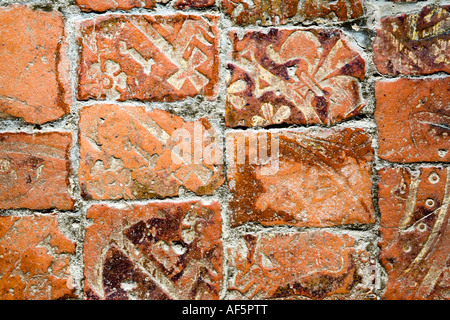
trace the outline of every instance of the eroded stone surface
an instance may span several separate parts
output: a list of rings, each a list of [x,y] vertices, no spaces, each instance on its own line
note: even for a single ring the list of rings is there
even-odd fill
[[[386,168],[379,171],[381,178],[379,185],[379,203],[381,214],[381,223],[380,260],[388,274],[387,288],[384,294],[384,299],[450,299],[450,225],[449,221],[450,211],[450,170],[443,168],[428,167],[416,172],[403,168]]]
[[[332,124],[358,114],[364,105],[361,93],[359,81],[365,77],[365,62],[358,52],[351,48],[341,31],[320,29],[270,29],[268,33],[257,31],[247,31],[241,40],[236,31],[229,33],[233,44],[232,61],[228,65],[232,77],[228,82],[228,94],[226,106],[226,125],[230,127],[241,126],[264,126],[283,123],[311,124],[313,123]]]
[[[71,210],[75,203],[69,193],[69,178],[70,170],[69,153],[72,141],[71,133],[38,133],[34,134],[18,133],[0,133],[0,209],[8,209],[25,208],[38,210],[55,208],[63,210]]]
[[[22,217],[0,217],[0,300],[50,300],[76,298],[73,282],[69,269],[70,256],[75,253],[75,243],[65,237],[58,229],[58,224],[54,215],[46,216],[37,215]]]
[[[80,35],[81,55],[79,74],[78,98],[82,100],[93,99],[112,99],[121,101],[135,99],[145,101],[173,101],[193,96],[202,95],[209,99],[214,99],[217,89],[219,61],[218,54],[218,33],[217,26],[218,16],[208,15],[189,15],[177,14],[165,16],[135,15],[106,15],[94,20],[84,20],[78,26]]]
[[[0,70],[0,118],[15,117],[23,118],[27,122],[40,124],[60,118],[70,111],[71,94],[70,93],[69,64],[65,53],[67,46],[62,15],[58,11],[45,12],[37,10],[35,11],[26,6],[15,5],[7,7],[0,7]]]
[[[181,186],[200,195],[213,193],[224,181],[223,168],[220,161],[221,151],[217,143],[214,131],[206,118],[191,122],[186,122],[181,118],[161,110],[146,112],[143,107],[106,105],[97,105],[84,108],[80,114],[80,152],[79,179],[82,191],[82,196],[86,199],[129,199],[162,198],[176,196]]]
[[[362,0],[340,0],[336,1],[320,0],[286,0],[267,2],[256,0],[251,2],[243,0],[222,0],[222,5],[226,13],[234,23],[239,25],[260,24],[265,26],[272,25],[281,25],[290,22],[319,21],[345,21],[361,17],[364,13]]]
[[[163,203],[152,203],[144,205],[132,205],[121,208],[108,207],[107,205],[94,205],[88,209],[87,217],[94,221],[86,230],[86,238],[84,248],[85,276],[85,291],[88,299],[218,299],[222,278],[222,251],[220,207],[218,202],[207,203],[192,201],[191,202]]]
[[[266,225],[285,224],[299,226],[322,227],[326,226],[374,222],[374,211],[372,201],[371,162],[373,154],[370,136],[360,129],[323,130],[316,132],[305,132],[301,133],[290,131],[271,132],[261,131],[254,132],[236,131],[227,134],[228,185],[232,196],[229,203],[231,218],[231,225],[234,227],[247,222],[256,222]]]
[[[429,74],[441,71],[450,73],[450,32],[450,5],[446,6],[436,7],[426,6],[419,13],[407,14],[382,18],[380,24],[377,29],[377,36],[373,44],[374,56],[374,62],[379,72],[388,75],[396,75],[400,74],[413,75]]]
[[[377,105],[375,115],[379,131],[379,156],[384,159],[395,162],[442,161],[450,162],[450,106],[449,102],[450,92],[450,77],[430,79],[398,79],[394,81],[377,81],[375,87]]]
[[[279,298],[310,298],[314,299],[335,298],[347,299],[352,297],[361,299],[374,290],[375,279],[373,273],[369,270],[374,270],[374,259],[366,250],[359,250],[355,248],[355,239],[348,235],[337,235],[323,231],[314,231],[307,233],[265,234],[254,235],[248,234],[239,239],[237,244],[228,249],[230,266],[236,275],[229,280],[229,289],[233,298],[256,299]],[[360,272],[363,268],[368,270],[364,276]]]

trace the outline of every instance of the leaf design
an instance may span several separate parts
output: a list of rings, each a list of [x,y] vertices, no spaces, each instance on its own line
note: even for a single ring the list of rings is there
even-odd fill
[[[353,132],[349,129],[343,136],[349,135],[341,141],[335,141],[330,137],[317,137],[305,135],[286,134],[283,138],[283,145],[280,153],[280,157],[289,161],[281,161],[281,170],[274,176],[259,175],[264,166],[256,169],[256,176],[266,191],[259,196],[255,204],[257,209],[264,210],[270,208],[277,211],[295,212],[299,210],[303,212],[311,212],[313,206],[319,213],[328,206],[332,207],[340,197],[345,198],[345,194],[351,190],[358,198],[354,203],[352,200],[353,210],[360,213],[362,217],[370,215],[371,209],[370,203],[357,189],[362,187],[358,185],[355,189],[355,181],[351,181],[349,176],[342,171],[343,166],[352,166],[350,159],[367,160],[372,159],[372,152],[369,139],[360,132]],[[333,223],[333,215],[322,214],[321,218],[324,222],[319,223]],[[316,219],[309,217],[300,216],[300,220],[312,222]],[[307,190],[317,189],[315,195],[306,196]],[[360,144],[348,144],[354,139]]]
[[[103,270],[103,286],[105,289],[105,300],[127,300],[133,297],[142,300],[148,299],[155,300],[171,300],[171,297],[165,292],[137,265],[123,252],[115,246],[113,246],[106,252]],[[126,286],[127,283],[129,287]]]
[[[374,61],[377,68],[382,74],[393,75],[403,74],[410,75],[419,75],[430,74],[441,71],[449,73],[450,70],[448,62],[450,58],[449,49],[450,37],[449,33],[450,11],[450,5],[442,6],[426,6],[418,13],[404,14],[382,18],[373,46],[374,50]]]
[[[274,109],[273,105],[269,103],[264,103],[261,108],[262,112],[262,117],[257,115],[252,118],[253,122],[253,126],[264,126],[272,124],[278,124],[289,118],[291,110],[288,106],[283,105],[277,110],[274,115]]]
[[[232,72],[228,93],[226,121],[228,126],[265,126],[284,122],[289,123],[316,123],[331,124],[357,114],[364,105],[360,92],[359,81],[364,75],[365,63],[359,54],[350,47],[340,32],[309,30],[279,30],[271,29],[268,34],[249,32],[240,41],[235,34],[230,34],[234,43],[233,62],[228,65]],[[267,105],[271,105],[273,109],[282,108],[279,115],[275,117],[267,113]],[[286,108],[290,108],[289,113]]]

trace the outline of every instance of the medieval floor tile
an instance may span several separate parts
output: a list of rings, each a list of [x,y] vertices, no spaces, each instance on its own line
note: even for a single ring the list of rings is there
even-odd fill
[[[71,210],[74,206],[74,201],[69,192],[69,176],[71,171],[70,167],[69,154],[72,143],[72,137],[71,133],[53,132],[31,134],[25,133],[0,133],[0,209],[14,209],[23,208],[39,210],[50,209]]]
[[[450,211],[450,172],[449,168],[423,167],[418,172],[403,168],[386,168],[379,171],[381,179],[379,186],[379,203],[381,214],[381,223],[380,260],[388,274],[387,288],[384,294],[384,299],[411,299],[415,300],[428,299],[450,299],[450,293],[450,225],[449,221]]]
[[[254,132],[242,131],[228,132],[227,137],[228,185],[231,193],[229,205],[232,228],[247,222],[256,222],[266,225],[275,225],[284,224],[298,226],[321,227],[337,225],[374,223],[374,210],[372,202],[372,171],[371,164],[373,153],[370,136],[361,129],[324,129],[318,132],[301,132],[286,131],[274,132],[260,131]]]
[[[158,109],[146,113],[144,107],[108,105],[94,105],[82,109],[80,117],[80,154],[79,177],[83,198],[88,199],[138,199],[161,198],[177,196],[181,186],[199,195],[211,194],[224,182],[223,167],[220,160],[222,154],[216,139],[215,132],[206,118],[191,122]]]
[[[264,126],[284,123],[291,124],[334,124],[358,114],[365,104],[361,94],[360,82],[365,76],[365,61],[358,52],[351,47],[341,31],[324,29],[270,29],[268,33],[257,31],[247,31],[241,39],[235,30],[229,34],[233,44],[232,60],[228,65],[231,75],[228,85],[226,108],[226,125],[230,127],[243,126],[247,127]]]
[[[79,73],[78,99],[83,100],[93,99],[102,100],[174,101],[199,95],[211,100],[215,98],[218,88],[218,75],[219,61],[217,16],[207,14],[201,15],[191,15],[178,14],[165,16],[151,15],[105,15],[93,20],[85,20],[79,23],[79,40],[81,47],[81,55]]]
[[[94,205],[89,208],[87,216],[93,223],[87,228],[84,249],[85,275],[85,291],[87,299],[105,299],[109,300],[126,299],[208,299],[218,299],[222,280],[222,253],[220,204],[214,201],[209,204],[197,201],[188,202],[161,202],[142,205],[129,205],[119,208],[106,205]]]
[[[65,237],[58,229],[58,224],[55,215],[37,215],[21,217],[0,217],[0,300],[50,300],[76,298],[72,275],[69,269],[70,258],[75,252],[75,243]]]
[[[229,288],[232,298],[243,299],[322,299],[326,298],[343,299],[363,299],[373,292],[375,285],[375,259],[368,251],[356,248],[354,238],[348,235],[338,235],[323,231],[315,231],[304,233],[277,233],[252,235],[248,234],[239,239],[237,244],[229,249],[229,264],[234,276],[230,278]]]
[[[71,97],[68,59],[65,53],[68,46],[64,26],[62,14],[56,11],[45,12],[21,5],[15,5],[0,8],[0,118],[19,117],[30,123],[41,124],[58,119],[70,112]]]
[[[401,74],[410,75],[422,75],[429,74],[441,71],[450,73],[450,32],[450,5],[437,7],[426,6],[418,13],[408,14],[404,14],[382,18],[380,24],[377,29],[377,35],[373,45],[375,65],[380,73],[388,75],[397,75]]]
[[[377,122],[379,133],[379,156],[383,159],[395,162],[417,162],[421,161],[432,162],[450,162],[450,106],[449,102],[450,92],[450,77],[443,78],[415,79],[404,79],[377,81],[375,85],[376,105],[375,117]]]

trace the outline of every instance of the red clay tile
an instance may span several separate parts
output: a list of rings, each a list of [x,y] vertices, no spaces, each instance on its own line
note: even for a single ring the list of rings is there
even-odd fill
[[[170,0],[146,0],[142,1],[138,0],[75,0],[75,3],[79,6],[82,11],[91,12],[91,11],[100,12],[104,12],[110,10],[114,11],[117,10],[128,10],[134,8],[144,8],[151,9],[155,7],[157,3],[166,3]]]
[[[229,249],[229,264],[234,276],[229,279],[229,290],[233,299],[282,299],[297,298],[322,299],[326,298],[345,299],[364,299],[368,292],[373,292],[375,278],[369,279],[374,276],[361,276],[360,270],[374,270],[374,257],[366,251],[357,249],[354,238],[348,235],[338,235],[323,231],[313,231],[306,233],[276,233],[252,235],[248,234],[239,239],[237,243]]]
[[[222,6],[225,12],[234,23],[242,26],[260,23],[265,26],[270,25],[281,25],[290,22],[294,22],[315,21],[319,22],[338,21],[345,21],[358,18],[364,14],[363,0],[339,0],[335,1],[317,0],[305,0],[300,2],[299,0],[287,0],[268,2],[264,2],[260,1],[250,2],[243,0],[222,0]]]
[[[58,119],[70,112],[71,95],[70,90],[69,63],[65,53],[68,45],[66,39],[62,14],[56,11],[44,12],[20,5],[0,7],[0,66],[0,118],[18,117],[23,118],[26,122],[40,124]]]
[[[232,228],[247,222],[256,222],[266,225],[275,225],[284,224],[296,226],[321,227],[337,225],[374,223],[374,210],[372,202],[372,174],[371,163],[373,156],[370,136],[361,129],[342,129],[336,130],[324,129],[317,132],[305,132],[301,133],[290,131],[271,132],[261,131],[254,132],[240,131],[227,133],[228,183],[231,194],[229,205]],[[258,151],[259,156],[255,157]]]
[[[0,209],[11,209],[24,208],[40,210],[56,208],[62,210],[71,210],[74,206],[74,201],[69,193],[69,179],[70,171],[69,153],[72,141],[71,133],[52,132],[54,133],[38,133],[34,134],[20,133],[0,133],[0,186]]]
[[[450,57],[450,35],[449,31],[450,13],[450,5],[442,6],[426,6],[418,13],[404,14],[382,18],[380,24],[377,29],[377,35],[373,44],[374,56],[374,60],[376,67],[380,73],[388,75],[397,75],[401,74],[410,75],[420,75],[429,74],[441,71],[450,73],[450,65],[449,61]]]
[[[365,61],[358,52],[351,47],[341,31],[324,29],[271,29],[267,32],[257,31],[247,31],[241,39],[235,31],[229,33],[233,44],[232,61],[227,65],[231,72],[231,78],[228,82],[228,95],[226,105],[226,125],[230,127],[243,126],[265,126],[284,123],[307,124],[333,124],[358,114],[365,104],[362,98],[359,81],[365,77]]]
[[[143,107],[107,105],[96,105],[82,109],[80,119],[80,152],[79,179],[84,199],[136,199],[172,197],[177,195],[181,186],[200,195],[212,193],[224,182],[223,167],[220,160],[221,152],[214,136],[214,131],[206,118],[192,122],[186,121],[165,111],[155,110],[147,113]],[[216,150],[211,157],[207,157],[210,149]],[[182,154],[185,145],[190,153]],[[191,139],[183,144],[184,139]]]
[[[217,16],[207,14],[201,15],[191,15],[177,14],[164,16],[152,15],[105,15],[93,20],[85,20],[79,23],[79,42],[81,46],[81,55],[79,73],[78,99],[82,100],[95,99],[100,100],[109,99],[122,101],[127,100],[156,101],[174,101],[199,95],[211,100],[215,98],[218,88],[218,70],[219,64]]]
[[[215,4],[215,0],[176,0],[174,7],[177,9],[193,9],[209,7],[213,6]]]
[[[40,216],[10,217],[0,216],[0,300],[50,300],[76,298],[72,275],[69,269],[70,258],[75,252],[75,243],[65,237],[58,229],[58,224],[55,215]]]
[[[449,204],[450,198],[450,172],[449,168],[423,167],[417,173],[405,168],[386,168],[379,171],[380,178],[379,189],[379,204],[381,215],[381,223],[380,260],[388,275],[387,286],[383,298],[391,300],[405,299],[409,300],[436,299],[442,300],[450,298],[450,226],[449,222],[450,210]]]
[[[379,158],[395,162],[416,162],[420,161],[435,162],[450,162],[450,106],[449,102],[450,92],[450,77],[431,79],[402,79],[382,81],[377,81],[375,85],[375,92],[377,105],[375,115],[379,132]]]
[[[142,205],[130,205],[118,208],[105,205],[93,205],[88,210],[87,217],[93,221],[86,231],[84,250],[85,276],[85,290],[87,299],[105,299],[109,300],[128,299],[218,299],[222,278],[222,252],[220,206],[218,202],[206,203],[195,201],[188,202],[161,202]]]

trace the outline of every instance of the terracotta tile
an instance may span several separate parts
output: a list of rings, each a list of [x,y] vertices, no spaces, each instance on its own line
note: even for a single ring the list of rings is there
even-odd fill
[[[66,39],[62,14],[56,11],[46,12],[32,9],[26,6],[14,5],[0,8],[0,54],[1,58],[0,63],[0,118],[18,117],[24,119],[26,122],[40,124],[58,119],[70,112],[71,96],[70,90],[69,63],[65,53],[68,45]]]
[[[343,299],[362,299],[367,298],[369,292],[373,292],[375,285],[375,259],[369,252],[356,248],[354,238],[348,235],[337,235],[322,230],[302,233],[274,233],[253,235],[248,234],[239,239],[238,243],[229,249],[229,264],[234,276],[229,279],[229,289],[232,299],[322,299],[326,298]]]
[[[170,0],[146,0],[142,1],[138,0],[75,0],[76,5],[78,5],[82,11],[90,12],[93,11],[100,12],[104,12],[110,10],[128,10],[134,8],[144,8],[151,9],[155,7],[157,3],[166,3]]]
[[[266,225],[276,225],[283,224],[297,226],[320,227],[338,225],[374,223],[374,210],[372,202],[372,174],[371,163],[373,156],[370,136],[361,129],[324,129],[317,132],[302,132],[284,131],[274,132],[260,131],[254,132],[242,131],[228,132],[227,137],[228,184],[231,194],[229,205],[232,228],[247,222],[256,222]]]
[[[175,8],[180,10],[181,9],[192,9],[210,7],[214,5],[215,4],[215,0],[177,0],[174,5]]]
[[[72,141],[71,133],[52,132],[54,133],[37,133],[33,134],[21,133],[0,133],[0,186],[0,209],[10,209],[25,208],[38,210],[55,208],[62,210],[71,210],[74,206],[74,201],[69,192],[69,180],[70,170],[69,153]]]
[[[75,252],[75,243],[65,237],[58,229],[58,224],[54,215],[48,216],[0,217],[0,300],[50,300],[76,298],[72,275],[69,269],[70,258]]]
[[[450,95],[450,77],[431,79],[399,79],[391,81],[376,81],[375,90],[377,105],[375,115],[379,132],[379,156],[383,159],[395,162],[416,162],[420,161],[435,162],[441,161],[450,162],[450,106],[448,102]]]
[[[91,11],[100,12],[120,10],[129,10],[135,8],[155,9],[157,4],[167,4],[168,7],[170,7],[170,0],[147,0],[143,1],[133,0],[115,0],[117,1],[109,0],[75,0],[76,4],[79,6],[82,11],[91,12]],[[213,6],[216,2],[213,0],[178,0],[172,5],[177,9],[191,9],[207,7]]]
[[[243,26],[251,24],[274,25],[282,25],[290,22],[294,22],[314,21],[318,22],[339,21],[346,21],[352,19],[360,18],[364,13],[363,0],[340,0],[336,1],[316,0],[306,0],[302,1],[296,0],[287,0],[268,2],[258,1],[250,2],[243,0],[222,0],[222,6],[225,12],[234,23]]]
[[[161,198],[177,196],[181,186],[200,195],[213,193],[224,181],[221,151],[215,137],[215,133],[207,119],[203,118],[194,122],[186,121],[165,111],[155,110],[147,113],[143,107],[107,105],[84,107],[80,116],[80,152],[79,179],[84,199],[132,199]],[[215,151],[208,157],[211,148]]]
[[[397,75],[401,74],[410,75],[418,75],[431,74],[440,71],[450,73],[450,65],[449,61],[450,57],[450,36],[449,32],[450,10],[449,4],[444,6],[426,6],[418,13],[404,14],[382,18],[377,30],[377,35],[373,45],[375,65],[380,73],[390,75]]]
[[[222,278],[222,251],[220,207],[218,202],[205,203],[196,201],[188,202],[161,202],[142,205],[129,205],[118,208],[105,205],[94,205],[89,208],[87,217],[93,221],[86,231],[84,250],[85,274],[85,290],[87,299],[203,299],[218,299]]]
[[[85,20],[79,23],[79,41],[81,48],[79,74],[78,99],[83,100],[93,99],[102,100],[107,99],[111,100],[174,101],[199,95],[204,96],[208,99],[214,99],[217,93],[219,59],[218,54],[218,16],[206,14],[202,15],[192,15],[176,14],[167,16],[149,15],[105,15],[93,20]]]
[[[226,125],[230,127],[243,126],[265,126],[284,123],[307,124],[333,124],[358,114],[365,104],[361,95],[360,82],[365,76],[365,60],[351,47],[341,31],[324,29],[270,29],[267,33],[259,31],[247,31],[241,39],[235,31],[230,32],[230,38],[233,44],[232,61],[227,65],[232,75],[227,85],[228,93],[226,105]]]
[[[380,260],[388,274],[387,286],[384,295],[384,299],[406,299],[410,300],[433,299],[450,299],[450,271],[449,267],[450,247],[450,233],[448,219],[450,212],[449,204],[450,194],[450,172],[448,168],[422,167],[419,171],[413,172],[405,168],[386,168],[379,171],[381,179],[379,186],[379,203],[381,215],[381,223]]]

